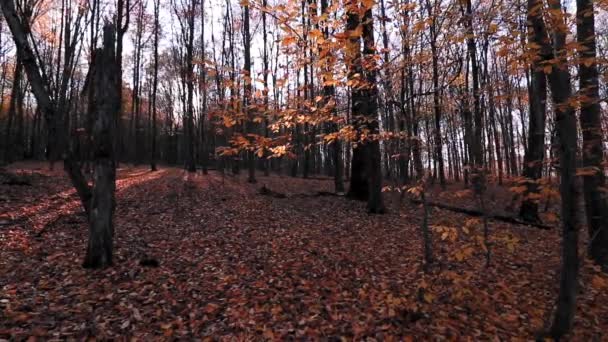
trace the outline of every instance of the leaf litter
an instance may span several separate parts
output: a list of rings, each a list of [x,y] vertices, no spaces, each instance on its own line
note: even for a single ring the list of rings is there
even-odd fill
[[[134,338],[144,340],[192,339],[207,337],[220,340],[359,339],[394,340],[529,339],[548,322],[558,288],[559,248],[558,229],[546,231],[491,221],[492,265],[486,269],[479,223],[462,214],[432,208],[430,217],[436,263],[426,275],[422,270],[421,207],[388,198],[391,209],[387,215],[366,215],[364,204],[335,196],[291,196],[332,191],[332,180],[320,178],[309,180],[282,176],[258,177],[258,184],[251,185],[242,177],[225,177],[218,173],[189,175],[171,167],[152,173],[143,168],[125,167],[118,172],[115,224],[115,266],[94,272],[79,267],[86,246],[87,224],[67,179],[59,172],[42,171],[29,187],[1,185],[0,215],[10,223],[0,226],[0,338],[29,339]],[[608,279],[587,261],[583,262],[578,305],[571,340],[602,340],[608,323]],[[259,190],[262,186],[287,195],[285,199],[261,195]],[[157,261],[156,267],[140,266],[143,259]]]

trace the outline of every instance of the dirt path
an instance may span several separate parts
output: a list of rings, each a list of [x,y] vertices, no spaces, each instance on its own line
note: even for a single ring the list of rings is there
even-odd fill
[[[36,238],[25,229],[0,229],[0,338],[36,335],[47,338],[67,338],[132,336],[145,340],[210,336],[248,339],[325,338],[336,337],[389,339],[445,337],[483,339],[495,336],[529,338],[542,325],[554,299],[558,260],[558,238],[556,233],[494,224],[493,268],[485,269],[473,226],[468,236],[462,232],[466,217],[434,210],[431,223],[441,229],[453,228],[458,238],[442,240],[442,230],[435,231],[435,252],[441,263],[428,275],[423,275],[420,268],[419,209],[407,206],[383,216],[365,215],[363,204],[336,197],[293,197],[282,199],[259,195],[258,190],[262,185],[290,194],[328,190],[332,182],[261,176],[257,185],[249,185],[242,179],[214,174],[190,176],[178,169],[164,169],[156,173],[134,170],[118,184],[114,268],[89,272],[79,267],[86,243],[86,224],[69,213],[49,226],[42,237]],[[601,338],[601,328],[608,325],[608,294],[585,284],[575,328],[575,339]],[[138,266],[141,258],[156,258],[161,264],[156,268]],[[453,257],[472,246],[476,248],[466,258]],[[593,276],[584,266],[583,284],[590,283]]]

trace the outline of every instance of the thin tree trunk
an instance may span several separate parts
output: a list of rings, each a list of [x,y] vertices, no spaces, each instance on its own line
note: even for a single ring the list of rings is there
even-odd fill
[[[19,97],[20,87],[23,71],[23,66],[19,54],[17,54],[15,69],[13,75],[13,79],[10,98],[9,107],[7,115],[7,122],[5,130],[5,146],[3,159],[5,163],[9,163],[13,161],[13,151],[14,147],[13,144],[14,141],[12,132],[13,128],[13,123],[17,114],[18,101]]]
[[[251,114],[252,98],[252,86],[251,63],[251,48],[250,25],[250,20],[249,7],[246,3],[243,7],[244,13],[244,27],[243,31],[244,51],[244,78],[245,76],[244,85],[244,104],[243,106],[246,113],[246,118],[247,134],[255,134],[255,125]],[[255,172],[255,152],[252,146],[247,151],[248,179],[248,183],[256,183]]]
[[[430,0],[427,0],[426,4],[429,18],[431,18],[431,24],[429,25],[432,69],[433,95],[434,123],[434,136],[435,160],[439,163],[434,169],[437,173],[440,183],[441,189],[446,190],[446,185],[443,154],[443,145],[441,131],[441,120],[442,114],[441,109],[439,89],[439,73],[437,45],[437,26],[436,21],[437,19],[433,9],[436,5],[431,6]]]
[[[345,192],[344,183],[344,168],[342,154],[342,143],[339,136],[331,142],[331,152],[333,159],[334,192],[341,194]],[[335,86],[329,83],[329,81],[324,75],[324,83],[323,90],[324,100],[323,102],[325,107],[330,113],[333,120],[330,122],[329,129],[331,133],[337,133],[340,129],[337,121],[338,115],[336,109],[335,90]],[[325,56],[322,62],[326,73],[333,71],[333,55],[331,46],[328,46],[329,34],[329,28],[325,27],[323,30],[324,39],[327,41],[321,47],[320,55]],[[321,9],[323,15],[328,14],[328,0],[321,0]]]
[[[157,95],[158,85],[159,51],[158,53],[160,21],[159,23],[160,5],[160,0],[154,0],[154,38],[153,69],[152,102],[152,125],[151,140],[150,167],[151,171],[157,171],[156,160],[156,154],[157,114]]]

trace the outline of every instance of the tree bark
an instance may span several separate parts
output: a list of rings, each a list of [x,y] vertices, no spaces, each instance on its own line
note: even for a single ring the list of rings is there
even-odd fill
[[[346,49],[345,58],[349,71],[348,77],[351,82],[351,102],[352,120],[354,128],[359,132],[364,128],[363,111],[364,102],[370,99],[365,98],[362,90],[363,76],[361,49],[361,37],[356,31],[361,24],[361,19],[359,15],[359,5],[357,0],[352,0],[345,4],[347,13],[346,32],[349,32],[349,37],[346,44]],[[367,146],[365,142],[356,141],[354,145],[352,151],[350,184],[348,196],[359,200],[365,201],[369,198],[368,177],[366,168]]]
[[[96,93],[96,118],[93,129],[94,183],[92,189],[92,197],[90,205],[89,228],[89,237],[86,255],[83,264],[84,268],[100,268],[112,265],[113,236],[114,232],[113,217],[115,206],[115,184],[116,174],[114,156],[113,137],[115,121],[115,113],[118,108],[117,70],[117,62],[115,50],[115,30],[112,24],[104,26],[103,49],[98,49],[94,61],[96,65],[94,78]]]
[[[205,130],[205,122],[207,115],[207,103],[208,99],[207,88],[207,75],[206,52],[205,29],[205,0],[201,0],[201,56],[200,75],[201,99],[202,105],[200,117],[200,149],[201,156],[200,161],[204,175],[208,174],[208,161],[207,138]]]
[[[437,19],[435,9],[437,5],[436,0],[433,4],[428,0],[426,2],[426,8],[431,22],[429,25],[430,42],[433,90],[434,133],[435,161],[439,164],[434,169],[439,179],[441,188],[445,191],[446,185],[443,152],[443,145],[441,131],[441,126],[442,110],[440,101],[439,76],[439,58],[437,48],[437,41],[438,37],[437,26]]]
[[[5,129],[5,140],[3,161],[8,164],[13,161],[14,141],[12,132],[13,130],[13,123],[17,114],[17,108],[19,105],[20,87],[23,71],[23,66],[19,55],[18,53],[16,58],[10,97],[9,102],[9,106],[7,116],[7,123]],[[4,96],[1,93],[0,96]]]
[[[378,109],[378,93],[376,75],[374,25],[374,20],[372,12],[373,3],[365,10],[362,22],[363,32],[363,54],[365,58],[364,73],[366,76],[365,96],[367,100],[364,105],[362,113],[367,119],[367,128],[370,135],[371,133],[371,141],[365,142],[367,151],[366,166],[367,167],[369,195],[367,203],[367,209],[369,213],[375,213],[380,214],[385,212],[385,208],[382,196],[382,179],[381,160],[380,141],[374,136],[379,134]],[[362,3],[362,7],[367,6]]]
[[[599,77],[597,64],[594,4],[592,0],[578,0],[576,17],[577,21],[577,40],[580,45],[579,54],[579,87],[581,95],[580,124],[582,129],[583,143],[583,167],[587,170],[583,176],[584,184],[584,194],[586,215],[589,232],[589,255],[596,263],[608,271],[608,207],[606,197],[602,192],[606,185],[603,161],[604,151],[602,139],[603,135],[601,121],[601,112],[599,90]]]
[[[542,168],[545,150],[545,127],[547,88],[546,77],[540,62],[547,59],[547,49],[548,39],[544,26],[542,15],[542,0],[528,0],[528,40],[531,46],[530,50],[532,59],[530,67],[531,75],[531,83],[528,90],[529,98],[529,133],[523,168],[523,174],[526,190],[523,194],[523,199],[519,214],[522,219],[531,222],[539,222],[538,211],[539,189],[538,182],[542,175]]]
[[[244,42],[244,93],[243,109],[245,112],[245,124],[247,127],[246,134],[253,135],[255,131],[254,126],[254,122],[251,114],[252,100],[252,87],[251,64],[251,47],[250,24],[249,5],[243,5],[244,17],[243,42]],[[253,146],[250,146],[247,151],[248,181],[250,183],[256,183],[255,172],[255,151]],[[251,143],[255,145],[255,138],[248,137]]]
[[[154,0],[154,32],[153,73],[152,96],[151,100],[152,102],[152,127],[151,138],[150,167],[151,171],[157,171],[156,160],[156,143],[157,121],[157,97],[158,83],[159,55],[158,51],[160,22],[159,23],[160,5],[160,0]]]
[[[562,246],[560,286],[555,314],[550,331],[551,337],[558,340],[571,330],[576,306],[577,287],[579,266],[578,245],[578,191],[576,183],[577,128],[575,110],[571,100],[571,81],[567,58],[566,45],[567,28],[564,22],[560,0],[549,0],[549,8],[553,14],[552,21],[552,36],[553,45],[552,72],[548,75],[552,98],[554,104],[556,119],[556,125],[559,142],[560,158],[560,180],[562,235]]]
[[[194,22],[195,16],[196,0],[191,0],[191,6],[188,10],[186,21],[187,27],[187,34],[184,29],[184,37],[186,42],[185,71],[187,91],[186,116],[186,170],[191,173],[196,172],[196,166],[194,154],[194,105],[193,101],[194,83],[193,61],[194,39]]]
[[[333,158],[333,163],[334,191],[337,193],[345,193],[344,182],[344,170],[342,154],[342,143],[340,137],[336,137],[331,144],[331,154]],[[328,83],[328,78],[324,76],[323,94],[324,98],[323,103],[325,107],[330,113],[333,119],[329,125],[330,132],[337,133],[339,130],[339,125],[337,121],[338,115],[336,110],[335,93],[335,85]],[[334,71],[332,69],[335,58],[331,50],[331,46],[328,46],[329,34],[329,28],[324,26],[323,31],[324,39],[326,40],[320,48],[321,61],[324,66],[324,73],[330,73]],[[328,14],[328,0],[321,0],[321,8],[322,14]]]

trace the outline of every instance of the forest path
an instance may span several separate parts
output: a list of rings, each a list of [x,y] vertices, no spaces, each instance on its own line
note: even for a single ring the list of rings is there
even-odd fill
[[[248,184],[244,177],[221,176],[218,172],[190,174],[176,168],[164,168],[155,173],[139,168],[122,170],[118,181],[114,267],[90,272],[79,267],[86,243],[86,224],[69,213],[49,226],[42,237],[15,233],[16,227],[0,228],[0,337],[37,335],[47,338],[67,338],[132,336],[146,340],[179,337],[187,339],[205,336],[249,339],[324,338],[341,336],[359,339],[367,335],[383,340],[389,337],[427,339],[440,335],[454,338],[529,337],[541,326],[555,299],[559,254],[557,233],[493,223],[493,266],[486,270],[477,237],[481,230],[471,225],[468,235],[462,229],[468,217],[432,210],[435,250],[441,266],[424,276],[420,268],[421,246],[419,235],[420,209],[409,204],[380,216],[365,214],[364,204],[333,196],[307,197],[292,195],[331,190],[331,181],[258,176],[258,184]],[[600,337],[602,327],[608,326],[608,294],[589,285],[596,277],[586,265],[583,269],[583,289],[575,329],[575,339],[587,340]],[[64,192],[65,180],[62,175],[51,175],[43,180],[47,186]],[[276,198],[259,194],[261,186],[287,194],[289,198]],[[153,258],[161,262],[158,268],[139,266],[141,258]]]

